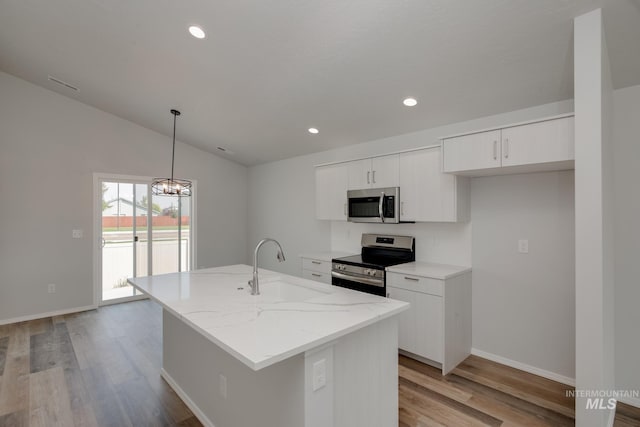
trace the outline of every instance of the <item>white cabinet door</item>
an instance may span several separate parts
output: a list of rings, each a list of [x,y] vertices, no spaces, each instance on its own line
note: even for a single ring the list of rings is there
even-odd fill
[[[371,187],[371,159],[363,159],[345,163],[347,164],[348,170],[348,189],[353,190],[369,188]]]
[[[412,292],[387,286],[387,290],[389,298],[410,303],[410,308],[404,311],[398,315],[398,347],[403,350],[416,354],[418,354],[417,339],[416,335],[418,333],[415,313],[414,313],[416,305],[415,292]]]
[[[316,167],[316,218],[324,220],[347,220],[347,196],[348,168],[346,163]]]
[[[441,173],[441,149],[437,147],[427,149],[401,153],[399,158],[400,170],[400,217],[402,221],[444,222],[457,220],[456,204],[457,176]]]
[[[417,298],[416,307],[420,308],[416,314],[419,327],[418,340],[417,346],[419,350],[418,354],[431,360],[442,363],[443,359],[443,308],[442,297],[419,293],[417,293]]]
[[[390,298],[410,303],[411,307],[399,315],[399,348],[404,350],[440,363],[443,361],[443,325],[442,318],[443,310],[441,297],[387,286]]]
[[[502,166],[512,166],[572,160],[574,159],[574,118],[569,116],[564,118],[556,119],[502,129]]]
[[[358,189],[374,188],[397,187],[399,184],[399,154],[371,158],[348,162],[348,189]]]
[[[395,187],[399,186],[399,154],[395,154],[381,157],[375,157],[371,159],[371,188],[377,188]]]
[[[323,273],[318,272],[309,270],[304,270],[302,271],[303,275],[303,278],[327,284],[331,284],[331,274]]]
[[[499,130],[483,132],[463,136],[444,139],[442,144],[443,150],[443,171],[448,173],[453,172],[465,171],[501,167],[501,162],[500,143],[501,139]]]

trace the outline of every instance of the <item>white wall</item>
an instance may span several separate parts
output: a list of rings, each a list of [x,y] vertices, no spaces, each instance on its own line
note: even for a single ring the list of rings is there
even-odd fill
[[[302,253],[334,250],[359,251],[360,235],[364,232],[390,232],[417,236],[417,260],[466,265],[471,264],[471,233],[469,224],[403,224],[399,225],[355,224],[315,220],[315,186],[314,165],[331,162],[347,160],[437,144],[440,137],[448,135],[569,112],[573,110],[573,101],[564,101],[426,130],[373,141],[256,166],[249,168],[249,221],[248,248],[251,255],[256,243],[263,237],[269,236],[278,239],[283,245],[288,257],[288,261],[279,265],[275,258],[275,253],[262,255],[260,265],[274,270],[297,275],[301,274],[300,260],[296,257]]]
[[[344,221],[333,221],[332,226],[332,249],[345,252],[359,253],[361,249],[361,237],[363,233],[379,233],[414,236],[416,240],[416,260],[465,266],[471,266],[471,248],[469,243],[471,238],[471,223],[432,223],[410,224],[378,224],[352,223]]]
[[[9,75],[0,72],[0,192],[2,203],[0,210],[0,322],[15,318],[91,305],[93,301],[92,246],[92,181],[94,172],[147,176],[166,176],[170,169],[171,143],[170,138]],[[246,261],[247,187],[247,168],[184,144],[178,143],[176,147],[176,176],[194,179],[198,182],[197,207],[197,246],[198,266],[216,266]],[[84,239],[71,239],[71,231],[76,228],[84,230]],[[47,294],[47,283],[56,283],[56,294]],[[171,105],[161,109],[169,122]]]
[[[574,208],[574,171],[553,172],[473,178],[471,187],[473,268],[473,348],[536,368],[571,380],[575,377],[575,349],[574,345],[575,325]],[[518,253],[518,239],[529,240],[529,254]]]
[[[249,168],[249,252],[259,239],[268,235],[280,240],[288,257],[288,262],[278,265],[273,248],[261,254],[260,266],[296,275],[301,275],[299,253],[334,250],[359,251],[361,233],[366,232],[405,234],[416,236],[417,260],[472,266],[476,269],[476,257],[482,260],[485,253],[498,250],[508,259],[515,258],[515,244],[518,238],[527,237],[531,240],[531,253],[526,257],[518,258],[518,264],[529,275],[524,282],[511,268],[505,276],[496,271],[483,272],[480,265],[480,285],[476,288],[474,276],[474,311],[479,304],[484,304],[474,318],[474,329],[481,332],[477,345],[484,351],[560,375],[573,376],[574,319],[572,315],[573,275],[572,172],[475,179],[471,186],[488,199],[501,201],[503,207],[518,210],[513,200],[504,199],[503,191],[518,191],[518,199],[530,209],[518,224],[502,236],[507,243],[499,243],[494,239],[486,239],[495,225],[494,221],[456,224],[433,223],[388,225],[321,221],[315,220],[314,165],[436,144],[442,136],[569,112],[573,110],[572,100],[455,124],[253,167]],[[529,297],[536,301],[558,300],[556,304],[544,310],[528,310],[524,319],[518,311],[505,307],[505,291],[513,293],[515,288],[527,291]],[[500,208],[478,201],[474,195],[475,207],[485,220],[488,215],[501,216]],[[514,327],[507,339],[500,340],[492,331],[497,322],[504,322]],[[525,329],[529,339],[524,350],[521,339],[511,340],[525,322],[529,322]],[[553,260],[553,270],[540,267],[540,261]],[[526,349],[547,349],[558,346],[553,352],[537,351],[525,355]],[[565,322],[559,327],[548,327],[551,319]],[[555,242],[541,254],[539,245]],[[491,274],[493,281],[490,285],[481,280]],[[472,235],[480,240],[472,247]],[[559,355],[558,359],[551,360],[553,355]]]
[[[640,342],[638,330],[640,323],[640,224],[640,193],[638,189],[638,162],[640,158],[640,86],[614,91],[614,162],[615,200],[615,365],[616,390],[640,390],[640,370],[637,365],[640,358]],[[640,407],[640,399],[636,399],[633,404]]]
[[[613,256],[613,177],[611,119],[611,100],[612,94],[609,62],[602,19],[602,11],[598,9],[574,19],[575,142],[576,276],[576,389],[581,390],[611,390],[614,386],[614,318],[613,293],[614,285]],[[576,400],[576,426],[607,426],[613,411],[607,409],[587,409],[587,398],[577,395]]]

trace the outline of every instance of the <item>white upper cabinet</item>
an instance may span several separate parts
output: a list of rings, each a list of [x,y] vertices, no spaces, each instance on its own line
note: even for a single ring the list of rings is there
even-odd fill
[[[364,159],[360,160],[352,161],[346,163],[348,171],[348,189],[362,189],[371,187],[371,159]]]
[[[374,188],[397,187],[399,184],[399,157],[397,153],[391,155],[371,158],[347,162],[348,168],[348,189],[358,189]]]
[[[453,172],[500,167],[501,165],[500,140],[501,142],[500,130],[482,132],[442,140],[444,153],[443,160],[443,172]]]
[[[397,154],[372,158],[372,180],[371,187],[376,188],[395,187],[399,186],[399,155]]]
[[[441,150],[439,146],[425,149],[401,153],[399,158],[400,184],[400,220],[410,222],[447,222],[466,221],[469,217],[469,183],[467,178],[441,173]]]
[[[569,169],[573,169],[574,151],[574,116],[564,116],[536,122],[510,126],[499,129],[443,139],[443,172],[471,176],[511,173],[518,173]]]
[[[502,129],[502,166],[511,166],[541,163],[574,160],[574,117],[568,117],[563,119],[549,120],[541,122],[518,126],[510,127]]]
[[[317,219],[330,220],[347,220],[347,196],[348,168],[347,163],[336,164],[316,167],[315,171],[316,177],[316,215]]]

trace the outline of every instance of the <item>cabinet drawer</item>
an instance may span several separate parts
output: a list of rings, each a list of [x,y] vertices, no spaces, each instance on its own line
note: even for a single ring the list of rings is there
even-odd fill
[[[387,285],[393,287],[414,291],[437,296],[444,296],[444,281],[442,280],[428,278],[412,275],[397,273],[387,273]]]
[[[326,261],[313,259],[303,258],[302,261],[302,269],[305,270],[315,271],[321,273],[330,274],[331,270],[331,261]]]
[[[308,270],[303,270],[302,272],[303,278],[328,284],[331,284],[331,274],[329,273],[322,273],[314,271]]]

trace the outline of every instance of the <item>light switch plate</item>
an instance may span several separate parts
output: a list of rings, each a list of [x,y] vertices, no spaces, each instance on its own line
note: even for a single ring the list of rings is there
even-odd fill
[[[225,399],[227,398],[227,379],[225,375],[221,374],[219,376],[219,387],[221,396]]]
[[[529,241],[526,239],[522,239],[518,241],[518,252],[521,253],[525,254],[529,252]]]
[[[313,392],[318,390],[326,385],[326,359],[321,359],[313,364]]]

